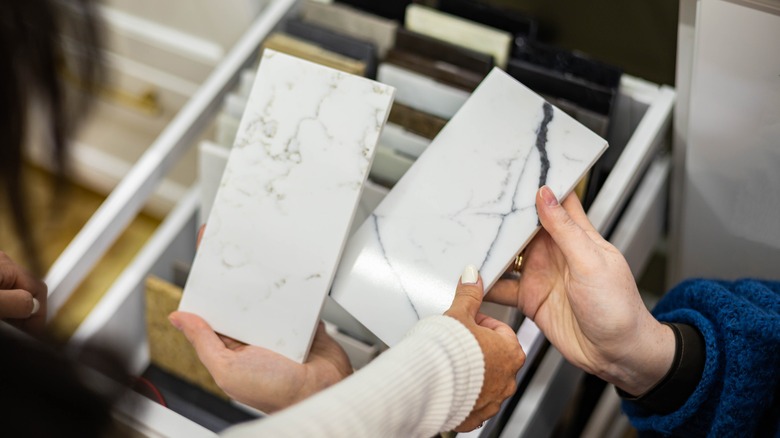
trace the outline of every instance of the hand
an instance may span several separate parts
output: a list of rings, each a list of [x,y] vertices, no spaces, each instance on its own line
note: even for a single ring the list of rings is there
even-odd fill
[[[484,355],[485,371],[483,387],[471,413],[455,430],[459,432],[470,431],[481,425],[484,421],[498,413],[501,403],[507,398],[513,395],[516,389],[516,375],[525,360],[525,355],[520,346],[515,332],[506,324],[478,312],[483,298],[483,284],[475,266],[470,266],[466,268],[456,291],[452,305],[444,314],[460,321],[473,333],[479,344]]]
[[[205,365],[219,387],[231,398],[267,413],[272,413],[289,406],[317,392],[342,380],[352,372],[349,360],[343,350],[325,331],[323,323],[319,324],[307,361],[302,365],[268,349],[244,344],[227,337],[217,335],[204,320],[193,314],[182,312],[174,312],[168,317],[172,324],[182,332],[195,349],[201,362]]]
[[[4,253],[0,251],[0,318],[17,327],[32,334],[39,334],[43,331],[46,321],[47,286],[41,281],[35,278],[25,270],[15,263]]]
[[[516,306],[537,324],[547,338],[572,364],[609,382],[633,395],[643,394],[663,377],[671,366],[675,349],[674,335],[670,328],[661,324],[648,312],[639,295],[636,284],[626,260],[616,248],[601,237],[589,221],[576,196],[569,196],[561,206],[549,188],[543,186],[537,195],[536,206],[543,229],[526,248],[520,280],[501,280],[492,288],[486,298],[495,302]]]

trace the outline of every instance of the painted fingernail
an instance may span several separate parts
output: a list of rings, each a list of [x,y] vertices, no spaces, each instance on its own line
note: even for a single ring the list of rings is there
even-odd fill
[[[171,315],[170,314],[168,318],[173,327],[177,329],[177,330],[181,330],[181,325],[180,321]]]
[[[35,298],[33,298],[33,308],[30,315],[31,316],[35,315],[39,310],[40,308],[40,302]]]
[[[479,275],[477,267],[473,265],[469,265],[465,267],[465,268],[461,277],[461,284],[476,284],[478,281]]]
[[[551,207],[556,206],[559,204],[558,200],[555,195],[548,186],[544,185],[539,191],[540,196],[546,205]]]

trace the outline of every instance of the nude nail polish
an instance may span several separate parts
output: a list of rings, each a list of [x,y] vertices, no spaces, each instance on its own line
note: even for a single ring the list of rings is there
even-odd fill
[[[559,204],[558,200],[555,195],[549,187],[545,185],[539,191],[540,196],[546,205],[551,207],[556,206]]]

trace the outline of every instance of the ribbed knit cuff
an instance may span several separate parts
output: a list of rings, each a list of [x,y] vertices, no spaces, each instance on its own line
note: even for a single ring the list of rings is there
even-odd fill
[[[632,402],[644,409],[653,413],[664,415],[679,409],[687,400],[695,390],[701,378],[703,372],[706,356],[704,341],[697,329],[687,324],[671,323],[663,322],[672,329],[675,335],[676,345],[675,354],[671,368],[661,380],[644,394],[635,397],[617,388],[618,394],[624,399]]]
[[[452,367],[454,388],[452,404],[449,410],[449,416],[442,427],[442,431],[452,430],[463,422],[471,412],[480,394],[484,379],[484,357],[481,349],[475,337],[464,325],[454,318],[442,315],[425,318],[418,323],[406,336],[411,336],[422,331],[436,345],[444,350]]]

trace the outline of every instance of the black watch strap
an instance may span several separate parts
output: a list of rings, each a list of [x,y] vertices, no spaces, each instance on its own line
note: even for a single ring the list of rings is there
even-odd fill
[[[675,354],[671,368],[659,382],[642,395],[638,396],[633,396],[619,389],[616,390],[622,399],[630,401],[644,409],[656,414],[668,414],[680,408],[693,393],[701,380],[706,358],[706,347],[701,333],[693,326],[687,324],[663,322],[668,325],[674,333],[676,342]]]

